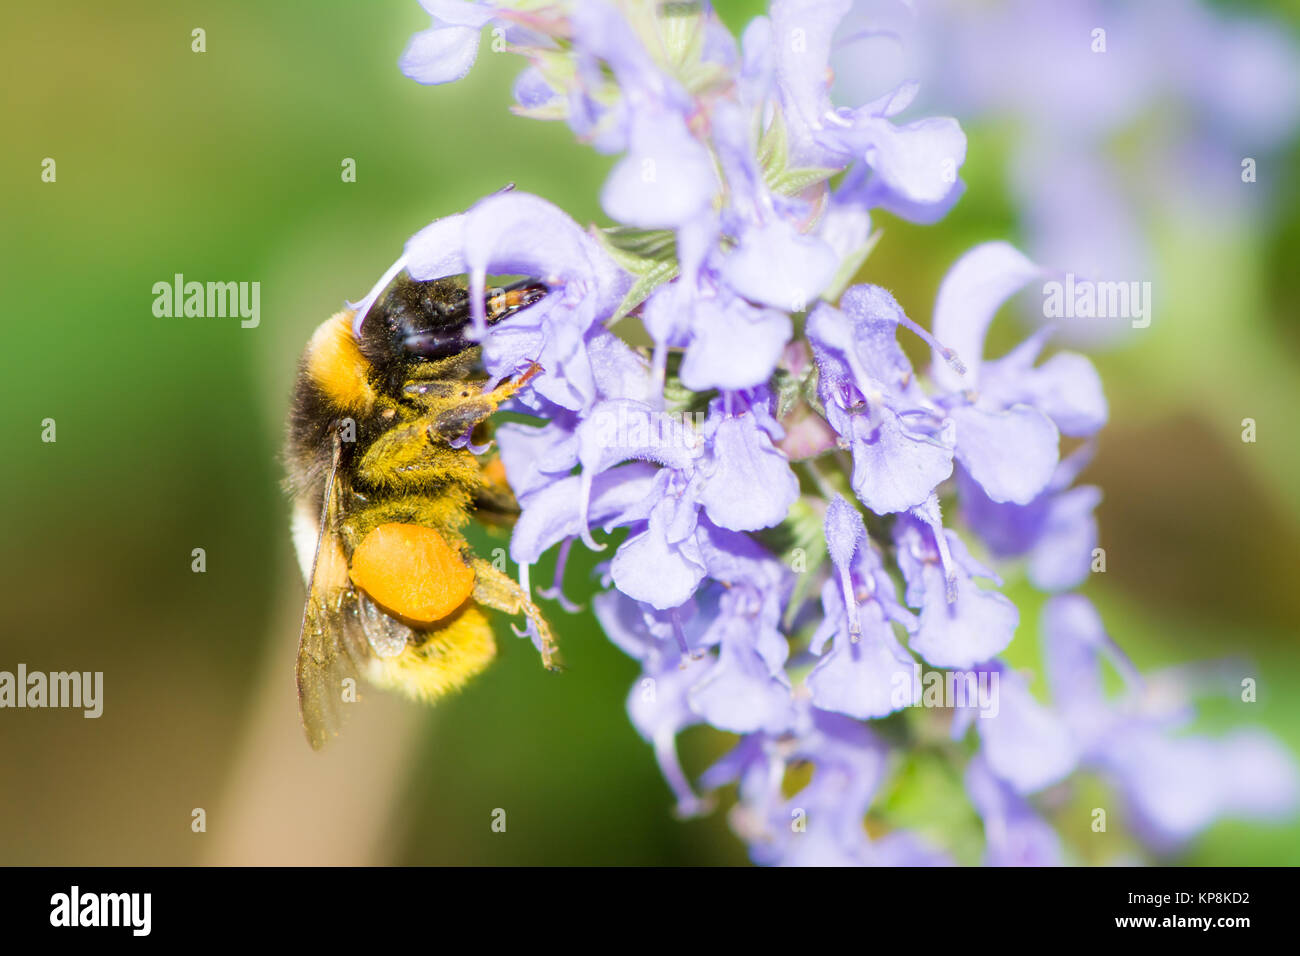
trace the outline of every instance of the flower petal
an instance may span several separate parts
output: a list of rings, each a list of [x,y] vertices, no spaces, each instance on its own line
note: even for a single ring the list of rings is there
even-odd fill
[[[848,569],[854,554],[860,545],[867,537],[865,524],[861,514],[840,495],[835,495],[828,504],[824,524],[824,528],[830,556],[837,568]]]
[[[782,219],[774,219],[766,224],[749,229],[742,238],[740,247],[722,260],[721,273],[734,290],[753,301],[787,311],[803,311],[830,282],[838,268],[838,258],[831,246],[818,237],[802,235],[791,225]]]
[[[665,524],[669,519],[664,508],[658,506],[651,514],[648,527],[622,544],[611,562],[611,575],[616,586],[627,595],[659,609],[675,608],[690,598],[703,578],[705,570],[699,548],[692,535],[677,542],[669,540],[670,528]]]
[[[940,568],[929,564],[923,572],[924,588],[919,630],[909,641],[912,649],[935,667],[969,668],[992,659],[1009,645],[1019,622],[1019,610],[1009,599],[995,591],[982,589],[969,576],[957,575],[954,583],[955,601],[947,601],[948,584]]]
[[[931,117],[899,127],[884,118],[865,119],[857,128],[846,134],[845,139],[855,141],[856,149],[864,151],[866,162],[879,177],[873,184],[872,204],[887,206],[891,200],[915,206],[927,206],[945,203],[958,184],[957,173],[966,157],[966,137],[958,122],[950,117]]]
[[[983,756],[978,753],[968,766],[965,778],[965,787],[976,810],[984,821],[987,842],[986,863],[995,866],[1050,866],[1063,864],[1063,856],[1059,838],[1053,828],[1038,816],[1028,802],[991,772]]]
[[[698,498],[712,521],[721,527],[736,531],[751,531],[775,526],[783,520],[798,496],[798,481],[785,456],[775,448],[769,436],[758,424],[753,413],[723,419],[717,426],[713,439],[714,468]]]
[[[510,551],[512,559],[521,564],[534,564],[545,551],[566,538],[580,535],[585,529],[584,518],[597,525],[612,520],[650,493],[656,469],[649,464],[634,463],[601,473],[594,479],[589,510],[585,516],[581,509],[580,476],[569,476],[537,491],[527,504],[512,533]]]
[[[925,501],[937,485],[952,473],[952,447],[931,437],[912,433],[892,410],[881,409],[876,426],[860,425],[852,442],[853,462],[852,487],[862,502],[876,514],[885,514],[904,511]]]
[[[1004,411],[991,411],[975,406],[961,406],[952,410],[952,417],[956,424],[956,457],[993,501],[1028,504],[1048,486],[1059,459],[1059,434],[1055,425],[1041,412],[1027,405],[1017,405]]]
[[[817,145],[814,138],[830,108],[828,76],[833,35],[851,6],[850,0],[775,0],[770,5],[771,39],[777,85],[780,91],[791,147],[791,163],[814,164],[827,159],[825,148]]]
[[[721,642],[717,662],[690,691],[689,698],[692,708],[714,727],[738,733],[757,731],[779,732],[792,725],[794,714],[790,690],[783,674],[773,677],[768,665],[752,645],[740,622],[733,622]]]
[[[859,719],[879,718],[913,703],[915,697],[914,660],[898,643],[888,623],[881,615],[878,605],[870,604],[861,635],[856,642],[845,631],[838,635],[831,651],[822,657],[807,679],[814,705],[824,710],[839,712]]]
[[[500,274],[522,274],[544,279],[590,278],[596,274],[597,260],[607,256],[566,213],[540,197],[519,190],[491,195],[477,203],[466,216],[463,236],[465,260],[469,268]]]
[[[615,167],[607,179],[601,193],[601,204],[610,217],[625,223],[646,228],[669,228],[681,225],[708,207],[719,186],[709,154],[702,144],[692,136],[678,114],[667,112],[650,116],[643,112],[637,114],[633,122],[629,153]]]
[[[436,220],[419,231],[406,242],[405,249],[408,270],[413,279],[428,280],[463,274],[468,271],[464,256],[464,225],[467,213],[460,213]]]
[[[1094,486],[1082,486],[1052,497],[1048,508],[1042,533],[1031,554],[1028,570],[1029,580],[1040,590],[1051,593],[1070,590],[1081,585],[1088,577],[1098,539],[1098,525],[1093,513],[1101,498],[1101,491]]]
[[[989,766],[997,776],[1008,783],[1020,794],[1027,795],[1062,779],[1073,770],[1077,762],[1077,753],[1069,730],[1060,717],[1034,699],[1023,679],[1015,673],[1002,670],[996,695],[997,711],[995,716],[981,716],[975,721]]]
[[[942,356],[936,354],[931,368],[935,382],[951,390],[975,387],[978,381],[985,336],[995,313],[1007,299],[1040,273],[1040,269],[1007,242],[992,242],[980,245],[963,255],[944,277],[936,300],[932,331],[936,339],[955,352],[968,371],[963,376],[949,366]]]
[[[1030,396],[1026,399],[1052,418],[1062,433],[1074,437],[1085,437],[1094,434],[1106,423],[1108,415],[1107,403],[1099,376],[1091,361],[1084,356],[1070,352],[1059,352],[1029,373],[1026,383]]]
[[[443,84],[461,79],[468,74],[476,59],[479,45],[480,31],[479,27],[455,26],[436,26],[413,35],[398,61],[403,74],[417,82],[428,85]]]
[[[693,335],[680,369],[680,380],[691,390],[703,392],[714,388],[732,391],[754,387],[767,382],[771,377],[783,348],[790,339],[792,324],[788,314],[771,309],[756,309],[735,296],[724,303],[715,297],[696,301],[693,318]],[[745,348],[736,348],[741,341]]]

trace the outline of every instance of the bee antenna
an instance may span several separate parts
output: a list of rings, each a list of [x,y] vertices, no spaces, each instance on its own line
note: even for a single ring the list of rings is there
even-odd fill
[[[501,187],[497,192],[498,195],[507,193],[512,191],[516,188],[516,184],[513,182],[508,182]]]

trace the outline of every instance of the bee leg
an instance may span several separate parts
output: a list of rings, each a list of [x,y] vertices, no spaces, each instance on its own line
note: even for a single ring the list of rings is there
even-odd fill
[[[428,428],[429,439],[448,442],[465,434],[487,418],[496,410],[497,405],[484,398],[468,400],[438,413]]]
[[[537,630],[541,641],[541,655],[544,666],[549,670],[560,670],[555,658],[557,647],[549,625],[523,588],[514,580],[484,559],[475,558],[470,562],[476,578],[472,599],[479,604],[512,615],[524,614]]]
[[[463,401],[439,413],[429,428],[430,437],[449,441],[464,434],[492,414],[517,391],[542,369],[535,363],[514,379],[502,383],[490,392],[483,392],[473,397],[465,396]]]
[[[449,456],[432,453],[428,443],[432,427],[428,415],[398,426],[381,434],[361,455],[356,467],[356,474],[367,482],[384,487],[408,489],[418,485],[444,481],[448,479],[448,469],[454,467],[454,462]],[[440,447],[445,448],[445,442],[439,442]]]

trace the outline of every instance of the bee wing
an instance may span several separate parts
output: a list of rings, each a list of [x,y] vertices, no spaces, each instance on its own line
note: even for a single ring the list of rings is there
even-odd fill
[[[355,620],[357,595],[350,582],[346,559],[337,530],[338,522],[341,440],[336,433],[334,440],[333,463],[326,481],[318,534],[299,639],[296,673],[300,715],[308,739],[314,749],[319,749],[338,733],[348,702],[347,694],[350,688],[354,700],[357,683],[357,663],[363,653],[355,644],[351,622]]]
[[[382,611],[366,593],[357,591],[357,611],[356,616],[365,639],[371,651],[379,658],[389,658],[399,656],[408,645],[419,642],[413,629]]]

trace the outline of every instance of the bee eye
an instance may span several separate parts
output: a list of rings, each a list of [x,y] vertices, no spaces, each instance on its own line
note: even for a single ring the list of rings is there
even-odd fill
[[[407,353],[430,359],[445,358],[463,351],[472,344],[465,335],[469,322],[462,322],[455,325],[434,329],[425,329],[411,332],[405,335],[402,341],[402,347]]]

